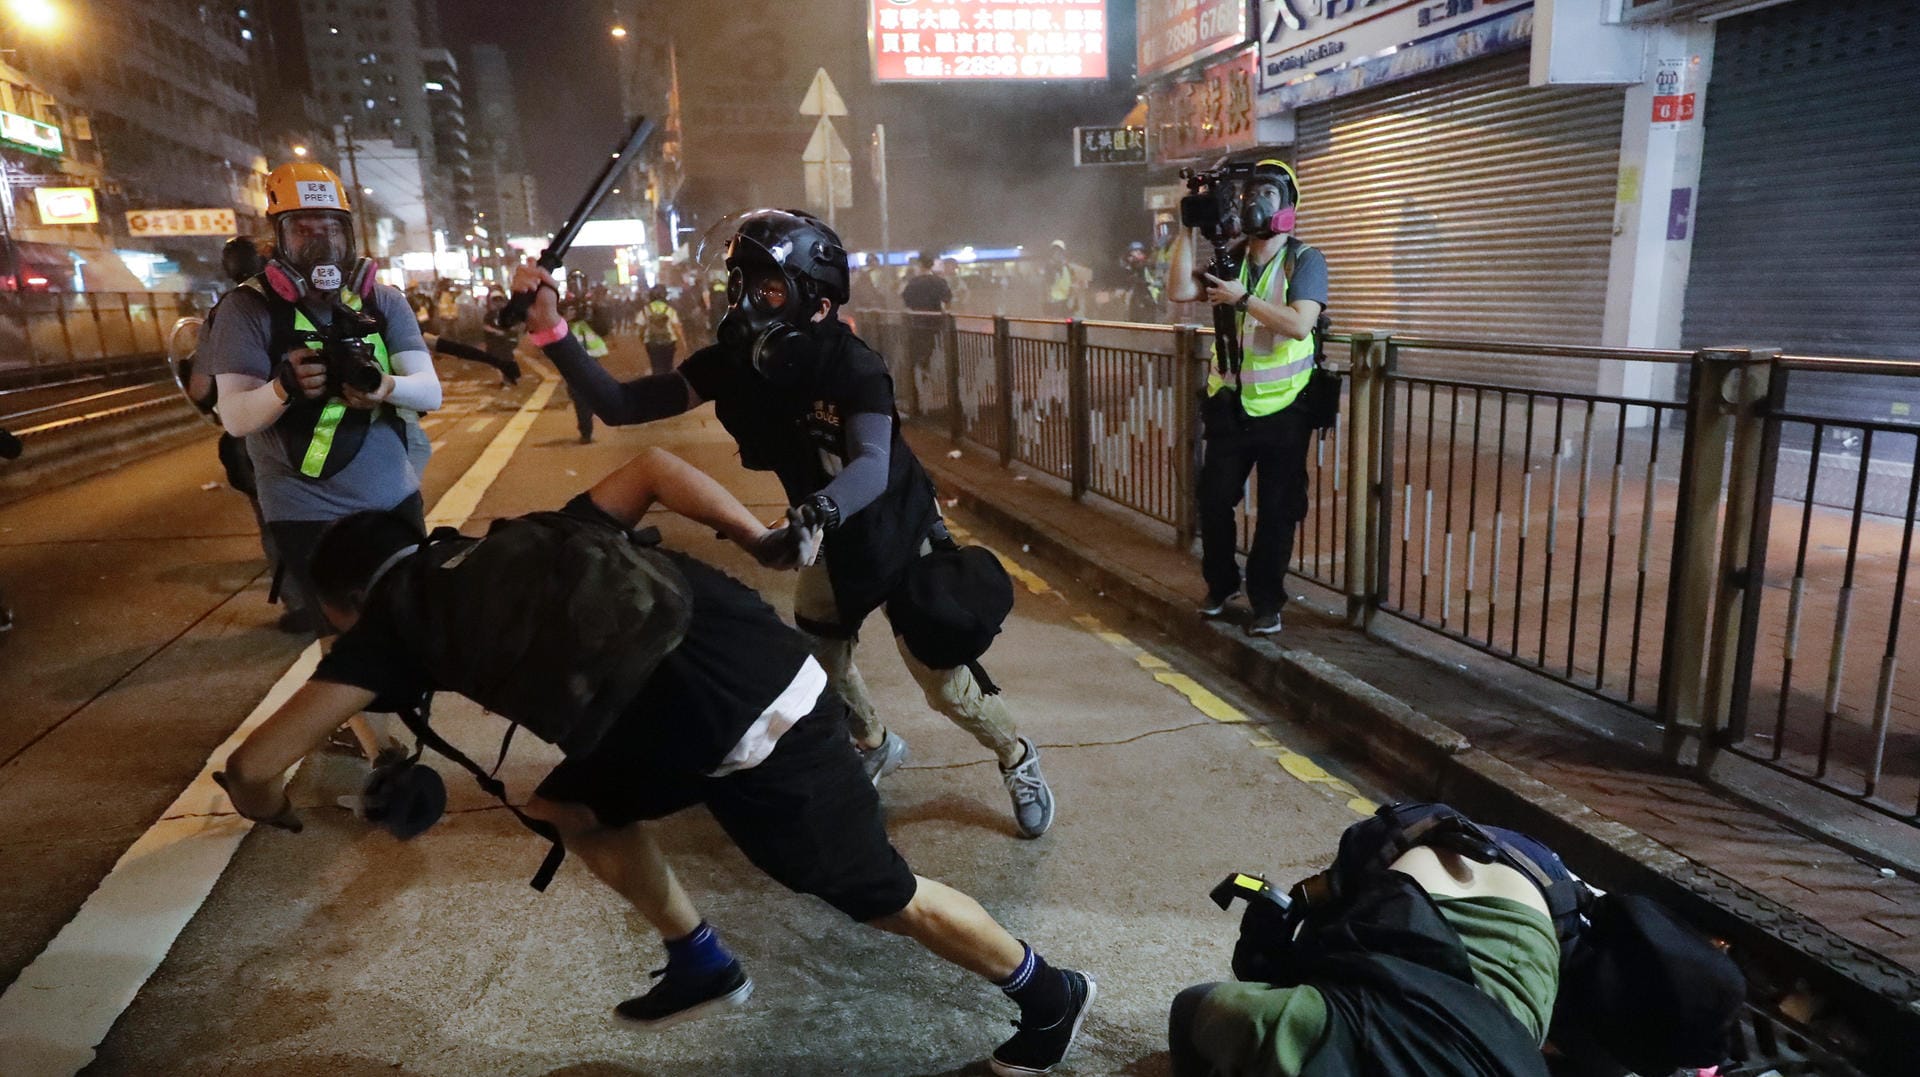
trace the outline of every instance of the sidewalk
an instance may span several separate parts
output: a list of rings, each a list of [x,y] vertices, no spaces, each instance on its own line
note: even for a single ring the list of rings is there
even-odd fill
[[[1775,1000],[1811,987],[1805,998],[1786,999],[1783,1007],[1839,1038],[1860,1037],[1886,1052],[1920,1034],[1920,885],[1809,838],[1776,819],[1668,766],[1653,751],[1578,728],[1547,701],[1563,690],[1514,670],[1447,665],[1346,627],[1325,610],[1290,604],[1286,631],[1276,643],[1249,641],[1237,628],[1200,621],[1193,613],[1198,568],[1189,556],[1125,523],[1108,510],[1074,502],[1042,483],[1024,481],[978,450],[951,460],[946,438],[917,428],[908,435],[942,492],[1021,541],[1279,705],[1290,702],[1301,715],[1339,732],[1344,743],[1414,794],[1444,799],[1535,833],[1566,854],[1573,867],[1602,887],[1641,890],[1677,903],[1729,942]],[[1412,636],[1414,631],[1385,627],[1387,634]]]

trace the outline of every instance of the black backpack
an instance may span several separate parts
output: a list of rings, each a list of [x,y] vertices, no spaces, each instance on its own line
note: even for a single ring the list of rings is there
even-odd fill
[[[440,690],[457,692],[512,722],[499,752],[503,761],[515,729],[522,725],[572,758],[591,751],[626,711],[661,662],[683,639],[692,615],[687,580],[665,555],[650,547],[659,540],[652,528],[637,534],[561,512],[545,512],[495,521],[484,538],[468,537],[451,528],[437,528],[379,589],[402,637],[416,648],[423,670]],[[428,700],[400,715],[422,743],[466,768],[486,791],[505,801],[503,784],[438,736],[428,724]],[[522,822],[557,845],[533,883],[542,890],[562,855],[552,827],[514,811]]]
[[[1332,427],[1338,418],[1341,389],[1339,377],[1325,367],[1324,340],[1330,329],[1330,316],[1324,304],[1312,330],[1314,368],[1307,384],[1298,394],[1294,406],[1299,407],[1310,429],[1318,430]],[[1290,236],[1283,255],[1283,272],[1289,284],[1300,253],[1313,248]]]

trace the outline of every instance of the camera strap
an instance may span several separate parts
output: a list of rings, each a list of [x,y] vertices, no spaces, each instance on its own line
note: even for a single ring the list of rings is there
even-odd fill
[[[401,709],[398,713],[405,727],[417,737],[422,748],[430,747],[470,773],[482,790],[496,798],[528,829],[551,843],[551,848],[529,884],[537,891],[545,891],[564,859],[566,850],[558,830],[553,824],[529,816],[508,800],[504,784],[437,734],[429,724],[431,694],[427,694],[417,705]],[[500,759],[502,763],[515,726],[510,728],[501,746]]]

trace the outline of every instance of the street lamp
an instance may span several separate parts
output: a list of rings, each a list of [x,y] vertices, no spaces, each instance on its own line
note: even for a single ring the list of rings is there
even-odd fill
[[[609,33],[611,37],[617,40],[623,39],[628,36],[628,32],[624,26],[619,24],[615,24],[610,28]]]
[[[50,0],[8,0],[8,6],[14,16],[23,24],[35,30],[47,30],[52,28],[59,22],[60,12]]]
[[[292,151],[297,158],[305,158],[308,154],[308,148],[304,145],[296,145],[292,147]]]

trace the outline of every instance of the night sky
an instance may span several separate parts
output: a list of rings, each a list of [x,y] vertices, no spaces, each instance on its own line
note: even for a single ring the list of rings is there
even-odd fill
[[[841,231],[856,250],[879,246],[865,147],[874,122],[886,122],[892,154],[892,235],[895,248],[959,244],[1040,246],[1062,237],[1102,265],[1131,239],[1147,238],[1139,169],[1074,169],[1070,129],[1075,125],[1117,123],[1133,104],[1133,3],[1109,0],[1109,80],[1104,83],[983,83],[874,86],[867,51],[864,0],[682,0],[667,4],[671,26],[629,26],[634,34],[671,32],[680,45],[682,84],[699,77],[700,35],[747,43],[720,60],[726,77],[753,78],[755,71],[779,70],[778,100],[798,102],[814,67],[828,67],[854,113],[842,123],[842,135],[856,153],[856,210],[841,216]],[[550,228],[565,214],[625,130],[617,104],[612,42],[602,4],[577,2],[530,5],[521,0],[439,0],[444,37],[457,50],[477,41],[502,45],[514,70],[524,142]],[[688,190],[681,199],[698,216],[741,208],[722,192]],[[777,185],[796,183],[801,169],[783,152],[769,155],[767,170]]]

